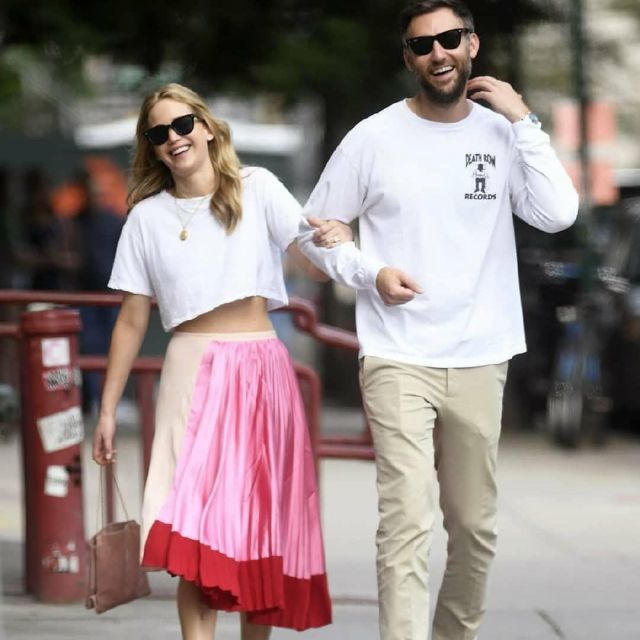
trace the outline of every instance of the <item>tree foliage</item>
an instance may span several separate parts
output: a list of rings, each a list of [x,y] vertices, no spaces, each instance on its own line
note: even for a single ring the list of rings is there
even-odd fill
[[[77,66],[90,53],[105,53],[122,62],[141,64],[152,74],[170,60],[182,66],[184,81],[202,91],[277,91],[290,100],[311,95],[322,102],[327,124],[327,152],[354,122],[412,90],[403,68],[397,17],[404,0],[192,0],[188,3],[171,0],[112,0],[105,2],[3,0],[0,10],[0,30],[3,48],[26,44],[63,69]],[[470,2],[482,44],[476,71],[491,72],[515,82],[519,65],[517,35],[521,25],[552,16],[550,0],[478,0]],[[0,90],[15,88],[0,63]]]
[[[612,4],[612,8],[621,10],[627,12],[634,17],[640,21],[640,3],[638,3],[638,0],[615,0]]]

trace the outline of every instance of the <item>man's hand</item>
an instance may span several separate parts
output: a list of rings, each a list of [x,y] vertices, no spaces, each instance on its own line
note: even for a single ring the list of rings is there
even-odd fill
[[[513,123],[521,119],[530,111],[523,100],[521,95],[517,93],[509,83],[497,79],[489,76],[480,76],[469,80],[467,85],[467,89],[470,99],[475,100],[484,100],[497,112],[503,115]]]
[[[418,283],[405,273],[397,269],[390,267],[383,267],[378,273],[376,279],[376,287],[385,305],[390,306],[403,304],[408,302],[414,298],[416,294],[423,293],[423,289]]]

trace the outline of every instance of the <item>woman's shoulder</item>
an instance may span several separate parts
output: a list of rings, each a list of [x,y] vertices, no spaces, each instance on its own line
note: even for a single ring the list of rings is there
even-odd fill
[[[243,184],[258,184],[277,179],[275,175],[272,172],[265,168],[260,166],[243,166],[240,171],[240,174]]]
[[[158,215],[158,211],[166,209],[169,203],[170,195],[164,190],[145,198],[136,203],[131,209],[128,214],[128,220],[134,220],[144,224],[151,216]]]
[[[266,168],[257,166],[242,167],[241,174],[243,188],[250,192],[254,192],[263,196],[272,195],[275,193],[279,193],[285,188],[283,183],[276,175]]]
[[[257,206],[267,213],[273,210],[283,211],[301,207],[298,202],[285,185],[274,173],[263,167],[252,166],[243,168],[243,191],[247,198],[246,203],[254,203],[250,206]]]

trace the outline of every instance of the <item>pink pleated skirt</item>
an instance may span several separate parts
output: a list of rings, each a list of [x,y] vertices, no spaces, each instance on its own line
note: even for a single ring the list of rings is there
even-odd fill
[[[302,630],[331,623],[331,605],[327,583],[314,464],[299,388],[287,350],[271,331],[254,334],[197,334],[176,332],[170,342],[163,367],[156,413],[156,429],[143,503],[143,566],[150,569],[163,569],[198,585],[211,608],[246,612],[249,622]]]

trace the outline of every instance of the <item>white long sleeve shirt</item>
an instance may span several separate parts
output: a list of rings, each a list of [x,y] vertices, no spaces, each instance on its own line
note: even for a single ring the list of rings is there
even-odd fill
[[[501,362],[526,350],[518,277],[512,213],[542,231],[555,232],[569,227],[577,216],[578,198],[573,185],[549,144],[549,136],[525,120],[514,124],[490,110],[472,103],[469,116],[456,123],[436,123],[417,116],[403,100],[360,122],[343,140],[329,161],[305,207],[304,215],[339,219],[348,223],[359,217],[360,251],[351,242],[329,250],[314,248],[310,231],[297,239],[304,254],[338,282],[357,289],[356,322],[362,354],[433,367],[471,367]],[[408,303],[400,306],[385,306],[375,288],[376,274],[385,265],[396,267],[413,277],[425,290]]]

